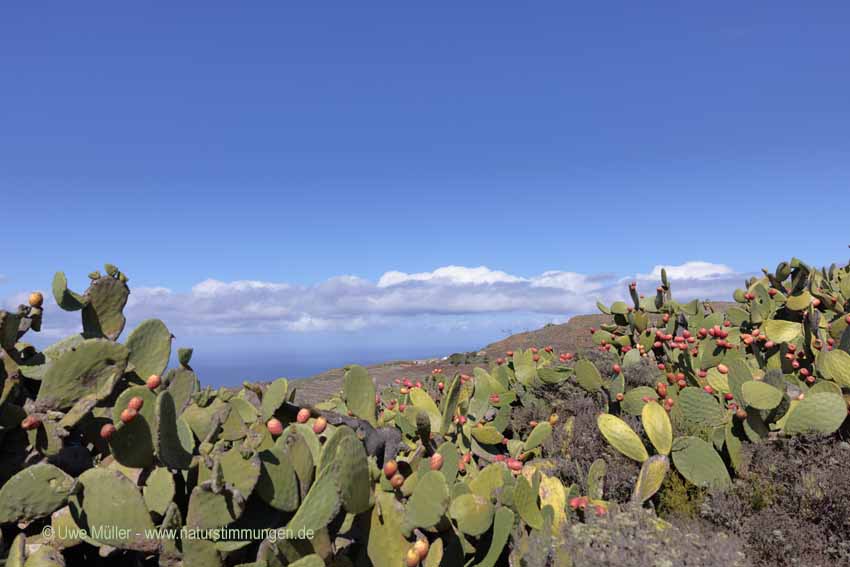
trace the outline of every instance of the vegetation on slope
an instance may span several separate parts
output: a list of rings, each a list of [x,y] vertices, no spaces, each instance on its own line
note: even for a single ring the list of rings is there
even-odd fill
[[[543,344],[499,352],[490,366],[448,376],[440,369],[378,387],[363,367],[347,368],[340,393],[309,407],[296,404],[295,387],[284,379],[215,390],[201,385],[191,366],[192,349],[179,349],[179,366],[167,370],[173,338],[162,320],[145,320],[121,343],[129,279],[115,266],[90,274],[91,285],[83,294],[69,290],[64,274],[56,274],[52,291],[61,309],[81,312],[82,331],[40,351],[21,341],[28,331],[40,331],[44,299],[36,293],[16,312],[0,312],[0,452],[0,518],[7,566],[103,563],[272,566],[369,565],[728,565],[825,564],[850,561],[847,506],[850,478],[842,465],[850,451],[845,441],[850,365],[850,266],[817,270],[796,259],[749,281],[734,294],[737,304],[722,311],[700,301],[676,303],[665,275],[655,293],[644,297],[630,284],[629,300],[598,306],[608,319],[589,335],[594,348],[577,356]]]

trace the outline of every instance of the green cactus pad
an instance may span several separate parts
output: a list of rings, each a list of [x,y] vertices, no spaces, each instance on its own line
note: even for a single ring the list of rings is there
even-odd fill
[[[792,407],[784,423],[783,431],[788,434],[812,433],[831,434],[839,428],[847,417],[847,405],[841,396],[828,392],[822,392],[808,395]]]
[[[348,408],[354,415],[369,422],[372,426],[376,426],[375,410],[376,390],[375,385],[365,368],[355,365],[346,370],[343,382],[343,397]]]
[[[672,451],[672,460],[678,472],[691,483],[703,487],[713,487],[722,488],[729,485],[731,481],[729,474],[723,461],[712,445],[696,437],[685,436],[676,439],[673,444]]]
[[[143,401],[143,405],[141,409],[138,413],[146,419],[149,424],[153,425],[155,422],[155,413],[156,395],[144,386],[132,386],[122,391],[116,399],[112,408],[112,420],[116,425],[121,421],[120,416],[123,410],[127,408],[130,400],[135,397],[140,397]]]
[[[404,521],[406,531],[416,528],[430,528],[437,525],[446,513],[450,502],[449,489],[444,477],[439,471],[427,471],[418,481],[407,503]]]
[[[699,427],[710,427],[723,423],[726,417],[725,412],[716,398],[712,395],[697,387],[687,387],[679,392],[678,399],[678,404],[685,419],[689,422]]]
[[[297,509],[300,501],[298,482],[295,470],[286,452],[280,447],[276,445],[264,451],[259,455],[261,462],[261,472],[256,489],[257,494],[261,499],[274,508],[286,512],[291,512]]]
[[[258,455],[250,455],[247,459],[236,445],[220,455],[220,462],[225,481],[241,492],[246,499],[253,491],[256,485],[260,475],[261,463]]]
[[[507,469],[504,464],[496,463],[492,463],[479,471],[475,477],[470,480],[468,485],[471,492],[480,496],[487,498],[491,498],[497,489],[501,488],[505,483],[505,473],[507,473]]]
[[[669,461],[666,455],[655,455],[646,460],[643,464],[633,492],[632,501],[639,504],[642,504],[652,497],[661,487],[669,468]]]
[[[602,459],[596,459],[591,465],[588,470],[586,483],[587,489],[587,496],[592,500],[599,500],[603,499],[604,487],[604,482],[607,470],[606,460]]]
[[[537,365],[533,359],[533,354],[530,349],[518,349],[513,353],[512,362],[516,378],[519,382],[525,385],[531,385],[537,378]]]
[[[83,333],[86,338],[105,338],[112,341],[117,340],[124,328],[126,321],[123,312],[130,292],[125,282],[107,275],[93,281],[85,294],[87,301],[82,310]]]
[[[439,431],[442,435],[448,432],[452,424],[452,420],[460,398],[461,387],[461,383],[459,375],[453,378],[448,387],[442,400],[440,409],[441,413],[441,421]]]
[[[514,526],[514,514],[511,509],[500,505],[493,518],[493,536],[490,540],[490,546],[487,550],[487,554],[480,562],[476,563],[476,567],[495,567],[502,555],[502,551],[507,543]]]
[[[56,272],[53,279],[52,286],[52,291],[57,304],[65,311],[74,311],[82,309],[87,302],[86,298],[70,290],[68,287],[66,275],[62,272]]]
[[[673,437],[672,426],[670,419],[666,411],[656,402],[651,402],[644,405],[641,416],[643,427],[649,439],[658,453],[662,455],[669,455],[672,448]]]
[[[282,405],[287,401],[288,390],[288,381],[284,378],[278,378],[268,385],[263,393],[260,413],[264,422],[269,420]]]
[[[767,383],[753,380],[744,383],[742,386],[743,399],[747,406],[761,410],[771,410],[775,408],[782,402],[784,395],[783,391]]]
[[[182,413],[189,404],[193,395],[200,391],[200,384],[197,376],[192,370],[185,368],[170,369],[164,378],[164,382],[167,386],[168,390],[174,398],[175,406],[179,414]],[[204,408],[197,408],[201,410]]]
[[[741,439],[735,434],[735,427],[733,421],[729,421],[726,425],[724,432],[724,440],[727,454],[734,470],[738,471],[743,462],[742,447]]]
[[[154,452],[153,431],[149,423],[140,413],[133,421],[125,424],[119,423],[115,432],[109,440],[109,444],[113,457],[123,466],[133,468],[146,468],[154,462]]]
[[[597,424],[600,431],[610,445],[623,454],[628,457],[639,462],[645,461],[649,456],[639,436],[632,430],[630,426],[621,419],[615,416],[608,414],[600,414],[597,418]]]
[[[517,478],[513,494],[513,505],[521,517],[528,525],[534,529],[541,529],[543,526],[543,515],[537,501],[538,495],[531,484],[524,476],[520,475]],[[478,535],[464,531],[473,535]],[[489,528],[489,519],[487,528]]]
[[[772,319],[764,322],[763,329],[769,339],[777,343],[790,342],[794,340],[802,334],[802,327],[800,323],[789,321],[785,321],[777,319]]]
[[[76,480],[52,464],[41,463],[23,469],[6,481],[0,489],[0,524],[12,522],[29,522],[37,518],[46,516],[63,506],[75,489]]]
[[[175,495],[175,485],[173,477],[166,468],[158,467],[151,472],[146,481],[143,491],[143,497],[148,510],[164,516]]]
[[[362,443],[353,430],[347,427],[339,427],[331,435],[325,443],[322,451],[318,475],[333,474],[337,476],[342,503],[346,511],[357,514],[368,510],[371,490],[371,486],[367,456]]]
[[[306,494],[313,481],[315,469],[313,454],[307,441],[298,428],[291,426],[285,430],[283,435],[276,440],[275,445],[281,449],[291,463],[298,479],[302,499]]]
[[[457,524],[459,530],[465,534],[473,536],[477,536],[486,532],[490,527],[492,523],[494,512],[494,508],[489,499],[484,498],[475,494],[470,493],[463,494],[453,499],[449,511],[451,516]]]
[[[204,530],[210,530],[227,525],[241,517],[245,509],[245,502],[243,497],[226,488],[216,492],[208,485],[202,484],[193,489],[190,496],[186,522],[186,526],[191,529]]]
[[[385,566],[400,565],[410,545],[404,536],[402,531],[403,513],[400,505],[391,493],[380,492],[376,493],[376,502],[372,509],[367,550],[368,556],[374,566]]]
[[[548,421],[544,421],[537,424],[529,435],[525,442],[523,449],[525,451],[530,451],[539,447],[551,437],[552,433],[552,426]]]
[[[653,388],[646,386],[640,386],[630,390],[624,394],[624,398],[622,402],[622,407],[623,411],[631,415],[638,416],[642,415],[643,406],[647,403],[642,400],[646,398],[653,400],[657,400],[658,396],[656,392]]]
[[[82,494],[70,500],[73,519],[80,527],[86,529],[90,538],[100,544],[123,549],[154,553],[160,549],[160,541],[144,536],[154,527],[141,492],[129,479],[120,472],[99,468],[92,468],[81,474],[78,479],[83,488]]]
[[[126,346],[130,352],[129,362],[134,368],[136,375],[144,380],[153,375],[161,375],[167,366],[171,352],[172,335],[163,322],[158,319],[148,319],[139,324],[129,335],[126,342]]]
[[[110,396],[117,382],[123,374],[128,362],[129,352],[124,346],[104,339],[87,339],[74,348],[61,354],[49,367],[42,380],[37,399],[43,406],[59,410],[70,408],[81,398],[88,396],[98,401]]]
[[[428,393],[423,388],[412,388],[409,394],[411,402],[415,408],[426,415],[430,422],[431,431],[438,431],[442,426],[442,414],[434,401]]]
[[[154,449],[157,456],[162,463],[173,469],[188,469],[191,463],[195,444],[191,430],[182,419],[178,417],[173,397],[169,390],[160,392],[154,401],[155,417]]]
[[[822,376],[827,379],[835,382],[845,388],[850,388],[850,354],[841,349],[832,349],[834,350],[821,352],[817,357],[817,367]]]
[[[493,445],[501,443],[503,437],[502,433],[492,426],[490,425],[483,425],[481,426],[475,426],[471,428],[471,434],[474,439],[481,443],[486,444]]]
[[[298,509],[287,525],[287,529],[292,530],[296,533],[300,530],[317,532],[326,526],[337,515],[341,504],[340,491],[336,475],[326,474],[317,478],[307,493]]]
[[[579,385],[588,392],[595,392],[602,388],[603,382],[601,375],[595,365],[590,360],[582,359],[577,362],[575,366],[576,378]]]

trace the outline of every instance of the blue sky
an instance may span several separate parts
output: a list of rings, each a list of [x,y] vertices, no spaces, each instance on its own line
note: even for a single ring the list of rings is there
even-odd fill
[[[46,2],[4,6],[0,23],[0,186],[7,219],[0,231],[12,254],[1,269],[0,295],[8,305],[30,288],[48,288],[53,271],[63,269],[80,289],[89,271],[111,261],[131,275],[137,318],[183,307],[171,325],[213,359],[232,347],[286,360],[315,358],[317,366],[369,352],[374,359],[465,349],[592,306],[595,296],[610,297],[619,278],[651,273],[655,266],[705,262],[716,268],[681,273],[695,291],[701,278],[732,279],[795,254],[817,264],[846,259],[850,162],[850,87],[847,3],[613,3],[596,4],[477,2],[420,5],[392,2],[317,4],[204,2],[170,3]],[[599,285],[560,283],[553,287],[539,283],[546,271],[580,274]],[[394,271],[418,275],[380,286],[381,276]],[[235,281],[255,281],[248,305]],[[197,298],[206,280],[216,281],[215,297]],[[490,268],[485,272],[435,271],[449,266]],[[705,291],[724,294],[729,286],[714,282]],[[55,314],[57,336],[67,320]]]

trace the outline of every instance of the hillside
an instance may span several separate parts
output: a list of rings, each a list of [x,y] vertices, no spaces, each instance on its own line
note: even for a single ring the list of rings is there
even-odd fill
[[[368,372],[375,380],[379,389],[392,383],[394,379],[405,377],[415,378],[430,374],[433,369],[441,369],[450,376],[455,372],[470,373],[475,366],[488,365],[507,351],[552,345],[556,352],[581,352],[592,346],[589,330],[606,322],[611,318],[602,314],[572,316],[566,323],[547,325],[539,329],[515,334],[486,346],[477,352],[459,353],[446,357],[416,360],[391,361],[367,367]],[[336,368],[293,383],[297,390],[296,401],[302,404],[315,404],[342,389],[343,368]],[[713,305],[717,311],[724,311],[734,303],[716,301]]]

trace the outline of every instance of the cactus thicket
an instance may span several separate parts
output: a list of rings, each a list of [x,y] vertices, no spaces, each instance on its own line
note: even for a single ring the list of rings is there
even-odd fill
[[[112,264],[93,274],[86,292],[72,292],[63,272],[53,278],[53,296],[60,309],[81,312],[82,331],[40,351],[20,339],[41,329],[45,308],[35,295],[15,312],[0,311],[0,449],[0,516],[6,565],[56,565],[103,561],[169,565],[317,566],[322,565],[505,565],[542,545],[552,565],[570,565],[563,539],[572,527],[621,508],[651,507],[672,471],[695,486],[723,491],[737,478],[746,446],[775,437],[834,434],[846,422],[850,381],[850,265],[818,270],[795,259],[744,283],[733,307],[720,311],[707,302],[676,303],[665,270],[655,293],[644,297],[630,284],[628,300],[598,306],[612,321],[593,332],[594,347],[608,352],[615,362],[609,370],[587,357],[534,348],[519,349],[469,375],[444,376],[439,370],[418,380],[405,378],[380,390],[364,367],[347,367],[339,394],[308,408],[295,404],[296,382],[284,379],[232,388],[204,388],[191,365],[192,349],[179,348],[176,367],[169,368],[174,338],[164,322],[154,318],[137,324],[123,343],[118,341],[127,323],[123,311],[130,293],[127,276]],[[557,414],[521,429],[514,420],[519,411],[546,406],[541,393],[567,387],[601,403],[594,431],[617,453],[635,462],[638,470],[631,496],[620,503],[608,495],[609,462],[601,454],[574,482],[564,483],[562,469],[571,458],[561,437],[573,435],[574,416],[559,422]],[[630,384],[623,375],[646,359],[657,369],[657,387]],[[82,527],[85,537],[45,537],[47,525],[60,533]],[[244,530],[238,536],[221,538],[191,530]]]

